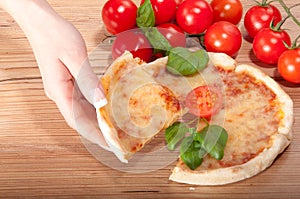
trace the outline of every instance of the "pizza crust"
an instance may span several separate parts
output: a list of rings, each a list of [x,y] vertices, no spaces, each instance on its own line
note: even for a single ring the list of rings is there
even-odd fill
[[[170,180],[182,183],[197,185],[222,185],[231,183],[243,180],[251,177],[259,173],[269,167],[277,156],[278,154],[282,153],[285,148],[290,144],[290,140],[287,139],[287,137],[281,134],[276,134],[272,137],[273,141],[273,145],[271,148],[267,149],[262,152],[257,156],[249,161],[241,165],[224,168],[215,169],[211,170],[204,170],[200,172],[199,171],[195,172],[190,170],[183,169],[179,166],[177,166],[173,169],[172,173],[169,178]]]
[[[109,116],[106,111],[105,108],[101,108],[96,110],[98,123],[105,140],[108,145],[110,149],[117,157],[121,162],[128,163],[128,159],[130,155],[130,154],[123,149],[113,125],[110,121]],[[137,64],[141,63],[139,59],[133,59],[133,57],[131,53],[125,52],[122,56],[115,60],[113,64],[109,67],[105,73],[106,74],[103,78],[102,76],[101,82],[103,86],[105,94],[107,95],[108,93],[109,88],[110,84],[112,84],[113,75],[117,73],[117,69],[118,71],[122,65],[127,62],[135,62],[132,66],[133,68],[135,64]]]
[[[245,163],[240,165],[222,168],[201,170],[194,171],[187,169],[179,164],[174,168],[169,179],[173,181],[190,184],[201,185],[219,185],[236,182],[253,176],[269,167],[278,155],[283,152],[285,148],[289,145],[292,138],[293,110],[293,103],[290,98],[273,79],[268,76],[258,69],[248,65],[237,65],[236,61],[225,54],[219,53],[209,53],[210,61],[215,67],[225,71],[239,73],[246,73],[260,82],[262,82],[271,90],[275,93],[278,104],[280,104],[280,122],[278,132],[272,135],[271,139],[273,144],[268,148],[263,151],[256,156]],[[165,66],[167,62],[167,57],[159,59],[157,61],[147,64],[138,59],[134,59],[130,53],[127,52],[119,58],[110,66],[101,80],[106,92],[108,92],[110,85],[115,84],[118,78],[122,76],[122,72],[119,71],[125,62],[129,62],[132,63],[128,66],[133,68],[142,65],[147,66],[150,70],[151,73],[160,73],[157,67],[162,65]],[[134,154],[124,149],[122,142],[119,138],[112,122],[110,121],[107,108],[108,107],[97,110],[98,122],[105,139],[113,153],[118,157],[121,162],[127,163],[129,158]],[[185,77],[192,82],[194,81],[193,77]],[[168,124],[170,125],[175,119]]]
[[[218,54],[210,54],[210,57],[215,66],[223,68],[225,70],[234,70],[235,73],[246,73],[255,78],[257,81],[262,82],[271,90],[276,94],[276,99],[280,106],[280,121],[278,131],[271,137],[272,145],[270,148],[266,149],[244,164],[223,168],[192,171],[187,169],[179,164],[174,168],[169,178],[170,180],[183,183],[198,185],[221,185],[236,182],[253,176],[269,167],[278,155],[283,152],[286,147],[290,144],[292,136],[293,114],[293,103],[290,98],[273,79],[268,76],[258,69],[248,65],[239,65],[234,68],[227,66],[223,67],[222,63],[228,63],[231,58],[225,55],[222,55],[222,59]],[[224,58],[226,61],[221,62]]]

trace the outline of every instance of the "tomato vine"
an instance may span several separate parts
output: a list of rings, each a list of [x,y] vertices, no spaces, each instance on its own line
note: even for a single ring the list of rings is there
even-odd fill
[[[285,11],[287,15],[287,16],[285,20],[288,18],[291,18],[298,27],[300,27],[300,21],[295,17],[291,11],[291,9],[296,7],[299,6],[300,6],[300,3],[295,4],[289,7],[285,4],[283,0],[277,0]],[[290,47],[289,45],[289,49],[294,49],[300,47],[300,43],[298,46],[297,44],[300,37],[300,35],[298,35],[292,43]]]

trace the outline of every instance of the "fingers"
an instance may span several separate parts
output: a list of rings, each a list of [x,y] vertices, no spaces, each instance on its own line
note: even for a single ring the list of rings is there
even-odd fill
[[[76,127],[76,130],[85,138],[91,142],[100,146],[104,149],[109,150],[110,150],[102,134],[99,128],[96,114],[95,109],[82,95],[79,89],[75,86],[73,99],[73,107],[74,119]]]
[[[98,77],[95,74],[92,69],[88,60],[87,58],[83,63],[81,68],[76,77],[75,76],[76,83],[81,91],[82,93],[89,102],[95,106],[95,108],[100,108],[107,104],[107,101],[101,84]]]
[[[98,145],[103,148],[109,151],[109,148],[99,128],[94,107],[85,99],[77,88],[73,87],[73,83],[70,79],[70,81],[65,82],[65,86],[60,85],[60,89],[55,90],[61,93],[60,97],[53,99],[69,126],[76,130],[79,134],[91,142]],[[72,86],[74,89],[69,90]]]
[[[48,97],[55,102],[59,110],[65,119],[68,125],[72,128],[76,130],[80,135],[84,137],[91,142],[98,145],[107,150],[109,149],[98,126],[98,124],[94,107],[85,99],[80,90],[77,86],[74,86],[75,80],[66,67],[62,62],[58,61],[56,62],[52,62],[52,64],[43,65],[42,74],[45,91]]]
[[[61,93],[59,97],[56,95],[52,95],[50,94],[49,97],[52,101],[54,101],[65,120],[70,127],[76,130],[76,122],[73,114],[72,95],[68,92],[68,88],[73,87],[71,84],[72,83],[65,82],[66,86],[61,85],[60,88],[55,91]],[[54,92],[48,89],[46,92],[47,93],[53,93]]]
[[[68,69],[76,81],[76,83],[84,96],[87,100],[97,108],[104,106],[107,102],[104,94],[102,86],[98,78],[92,69],[89,61],[85,44],[79,32],[75,30],[71,38],[69,38],[72,42],[66,47],[60,55],[59,58],[64,64]],[[71,26],[73,24],[68,24]]]

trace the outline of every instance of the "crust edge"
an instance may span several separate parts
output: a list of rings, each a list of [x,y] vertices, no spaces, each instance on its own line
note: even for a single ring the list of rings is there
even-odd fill
[[[246,163],[242,165],[233,166],[233,167],[224,168],[213,170],[206,170],[200,173],[184,170],[176,166],[173,171],[169,178],[170,180],[182,183],[197,185],[222,185],[232,183],[249,178],[261,172],[270,166],[278,154],[282,153],[285,148],[289,145],[290,141],[284,135],[280,134],[275,134],[273,138],[274,145],[270,148],[265,150],[257,156]]]
[[[222,185],[240,181],[253,176],[261,172],[270,166],[278,155],[284,151],[286,147],[290,144],[292,137],[293,113],[293,102],[291,99],[273,79],[255,67],[249,65],[243,64],[231,67],[226,64],[235,62],[231,61],[222,62],[223,58],[227,59],[231,59],[231,58],[221,54],[213,54],[212,60],[215,65],[224,69],[225,70],[233,70],[238,73],[245,72],[252,76],[259,81],[261,81],[276,94],[276,97],[281,107],[280,115],[281,119],[277,133],[272,136],[273,140],[273,144],[270,148],[265,150],[257,156],[244,164],[226,168],[222,168],[214,170],[205,170],[201,172],[196,172],[189,170],[184,170],[177,166],[173,169],[169,179],[177,182],[196,185]]]

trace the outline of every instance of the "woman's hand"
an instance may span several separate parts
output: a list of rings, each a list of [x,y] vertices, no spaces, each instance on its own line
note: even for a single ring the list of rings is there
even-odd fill
[[[105,105],[106,101],[101,84],[99,84],[99,80],[92,70],[89,62],[87,58],[87,52],[85,43],[82,37],[76,28],[70,23],[57,14],[45,0],[20,0],[16,1],[8,0],[0,0],[0,6],[6,10],[16,21],[23,30],[27,37],[32,47],[41,73],[46,95],[55,102],[66,121],[70,126],[78,131],[82,136],[95,143],[105,148],[108,148],[106,143],[98,127],[95,111],[95,109],[91,104]]]

